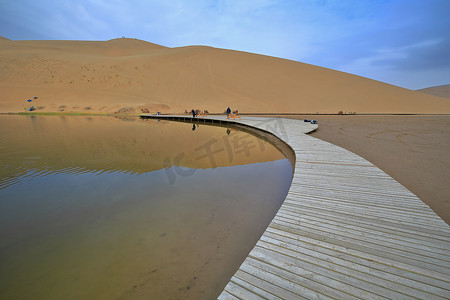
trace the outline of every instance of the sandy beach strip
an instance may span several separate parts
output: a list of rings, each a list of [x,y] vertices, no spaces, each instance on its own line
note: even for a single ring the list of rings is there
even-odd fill
[[[316,119],[319,123],[319,129],[311,135],[315,137],[342,147],[361,156],[374,164],[411,191],[439,215],[446,223],[450,225],[450,190],[448,186],[450,179],[450,115],[344,115],[321,115],[313,116],[282,116],[283,118],[308,119]]]

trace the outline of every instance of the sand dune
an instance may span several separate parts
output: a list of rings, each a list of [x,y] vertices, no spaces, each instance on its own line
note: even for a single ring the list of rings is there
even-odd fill
[[[436,96],[450,99],[450,84],[448,84],[446,85],[437,86],[421,89],[417,90],[417,91],[432,95]]]
[[[32,102],[38,111],[125,112],[140,112],[141,108],[168,113],[179,113],[192,108],[207,109],[211,112],[223,112],[227,106],[248,113],[268,112],[285,113],[336,113],[340,111],[363,113],[450,113],[450,103],[447,99],[401,88],[354,75],[293,61],[249,53],[198,46],[169,48],[139,40],[122,38],[106,41],[13,41],[2,38],[0,42],[0,89],[1,93],[0,112],[21,112],[29,106],[27,99],[39,98]]]

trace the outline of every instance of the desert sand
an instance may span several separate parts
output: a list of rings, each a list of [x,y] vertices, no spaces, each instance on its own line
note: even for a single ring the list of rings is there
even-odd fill
[[[0,113],[22,112],[34,104],[36,112],[139,113],[144,108],[152,112],[181,113],[192,108],[206,109],[214,113],[222,113],[228,105],[244,113],[331,113],[344,112],[402,114],[450,114],[450,100],[445,98],[448,85],[419,91],[414,91],[353,75],[324,68],[293,61],[249,53],[199,46],[169,48],[140,40],[123,38],[106,41],[14,41],[0,37]],[[448,184],[450,177],[449,140],[450,116],[326,116],[316,115],[320,125],[315,136],[343,147],[364,157],[378,166],[408,188],[433,209],[448,223],[450,210]],[[432,92],[437,94],[443,97],[426,94]]]
[[[396,180],[411,191],[436,212],[446,223],[450,225],[450,191],[448,187],[450,180],[450,116],[441,116],[316,116],[319,123],[319,129],[311,135],[313,136],[342,147],[355,153],[365,158],[387,173]]]
[[[417,91],[432,95],[441,97],[445,98],[450,99],[450,84],[446,84],[448,85],[443,85],[430,87],[422,89],[417,90]]]
[[[206,109],[212,112],[222,112],[229,106],[242,112],[253,113],[261,112],[280,113],[336,113],[340,111],[362,113],[450,113],[450,100],[438,97],[349,74],[289,60],[248,53],[201,46],[169,48],[136,39],[120,38],[107,41],[14,41],[0,38],[0,91],[2,96],[0,100],[0,113],[24,111],[31,104],[26,101],[30,98],[37,111],[131,113],[139,113],[141,108],[166,113],[179,113],[192,108]]]

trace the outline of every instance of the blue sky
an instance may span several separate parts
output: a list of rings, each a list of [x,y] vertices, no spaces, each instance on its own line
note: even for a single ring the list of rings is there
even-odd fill
[[[288,0],[284,1],[268,0],[193,0],[187,1],[137,0],[0,0],[0,35],[15,40],[43,39],[58,40],[106,40],[123,36],[137,38],[170,47],[201,45],[252,52],[300,61],[367,77],[407,88],[414,89],[450,83],[450,0]]]

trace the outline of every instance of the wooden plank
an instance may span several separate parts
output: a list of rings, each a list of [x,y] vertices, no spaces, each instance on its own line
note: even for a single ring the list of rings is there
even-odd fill
[[[271,299],[276,300],[281,299],[281,298],[258,287],[254,286],[254,285],[239,278],[235,277],[234,277],[230,280],[235,284],[236,284],[246,289],[252,293],[254,294],[249,296],[252,297],[256,299]],[[247,299],[249,298],[244,298]]]
[[[414,221],[412,218],[404,217],[400,215],[396,214],[392,214],[388,212],[382,213],[384,212],[369,211],[362,209],[358,210],[350,206],[348,207],[344,206],[332,205],[327,205],[324,203],[319,201],[315,202],[308,198],[303,198],[297,203],[301,203],[301,206],[308,208],[312,210],[320,210],[324,211],[331,212],[345,213],[353,217],[361,217],[374,220],[385,221],[389,221],[393,223],[403,224],[408,226],[412,226],[417,228],[421,230],[426,230],[428,229],[440,234],[445,240],[448,240],[449,233],[448,229],[444,227],[447,224],[435,225],[434,223],[428,222],[422,220],[423,223],[420,223],[421,220]],[[288,195],[286,199],[291,201],[293,200],[292,196]]]
[[[225,290],[219,295],[218,300],[240,300],[239,298],[229,293]]]
[[[416,253],[404,251],[393,247],[380,245],[367,240],[348,237],[337,232],[333,232],[318,230],[314,228],[304,226],[300,228],[297,228],[288,223],[282,221],[274,220],[269,226],[301,235],[320,237],[324,241],[331,242],[338,245],[367,252],[376,255],[423,268],[432,270],[443,275],[450,273],[447,261],[441,261],[441,264],[437,264],[439,260]]]
[[[237,299],[264,299],[261,297],[259,297],[248,290],[237,284],[232,281],[230,281],[225,290],[227,294]]]
[[[441,297],[437,297],[436,293],[446,292],[440,289],[431,289],[426,285],[420,283],[400,276],[391,274],[385,270],[379,270],[373,265],[369,267],[361,263],[355,259],[351,259],[347,260],[333,252],[324,253],[316,248],[312,249],[299,244],[293,244],[279,238],[275,239],[264,235],[261,239],[258,245],[264,248],[273,250],[287,255],[294,254],[295,259],[304,259],[305,261],[312,262],[339,273],[350,274],[362,282],[370,282],[376,285],[402,293],[411,297],[419,296],[420,298],[433,299],[442,299]]]
[[[430,243],[422,243],[420,239],[405,238],[394,233],[390,234],[382,231],[377,230],[377,228],[367,228],[349,225],[336,222],[332,219],[320,219],[312,217],[307,217],[301,214],[297,214],[291,210],[287,211],[284,208],[283,211],[279,211],[277,215],[278,219],[294,225],[297,225],[301,223],[302,227],[306,226],[330,232],[339,232],[349,237],[369,239],[376,244],[390,247],[395,246],[395,248],[405,251],[412,252],[435,258],[441,261],[446,261],[450,263],[450,256],[447,248],[439,248]]]
[[[257,245],[248,256],[254,259],[263,262],[267,265],[271,264],[281,270],[285,270],[298,275],[297,282],[302,282],[302,278],[308,278],[318,283],[325,288],[346,293],[357,297],[375,299],[381,299],[382,297],[377,293],[376,288],[378,292],[382,292],[383,288],[372,286],[361,286],[361,282],[357,282],[356,278],[330,270],[326,268],[308,262],[304,260],[295,258],[272,250],[261,247]],[[270,276],[270,272],[259,272],[257,276]],[[248,265],[244,262],[241,267],[245,267]],[[275,279],[271,279],[278,283],[279,281]]]
[[[298,273],[294,273],[279,267],[268,262],[256,260],[248,256],[246,263],[267,273],[276,274],[280,280],[282,280],[293,283],[303,287],[308,287],[303,291],[299,291],[300,295],[307,296],[309,299],[314,298],[330,298],[335,299],[342,298],[350,300],[353,299],[358,299],[347,292],[343,292],[337,289],[337,285],[333,285],[334,281],[327,281],[327,286],[317,282],[313,277],[315,274],[310,273],[302,274]]]
[[[317,252],[322,253],[354,263],[369,267],[370,272],[382,271],[385,276],[390,277],[391,275],[401,277],[400,281],[405,281],[404,285],[410,285],[435,294],[443,293],[448,287],[447,280],[441,276],[442,274],[433,272],[409,265],[403,264],[387,259],[356,250],[338,246],[337,245],[316,240],[303,236],[301,237],[271,228],[268,228],[266,232],[261,239],[262,240],[266,237],[273,238],[285,243],[300,247],[303,247]]]
[[[236,273],[234,277],[238,278],[251,284],[254,286],[266,291],[270,291],[271,294],[273,294],[282,299],[307,299],[303,296],[295,293],[289,290],[293,285],[283,287],[277,286],[278,281],[273,278],[270,278],[270,274],[264,272],[249,270],[244,263],[241,267]],[[259,275],[262,275],[263,278],[260,278]],[[233,279],[229,282],[233,282]]]
[[[344,149],[304,134],[315,130],[318,126],[297,120],[242,116],[242,120],[233,120],[228,123],[238,123],[268,131],[289,144],[296,154],[295,171],[289,193],[276,216],[244,262],[225,288],[219,299],[300,299],[304,298],[363,299],[379,299],[383,298],[398,299],[412,298],[423,299],[450,299],[450,227],[444,222],[424,203],[408,190],[375,166],[361,157]],[[227,123],[226,116],[209,116],[203,121]],[[190,116],[182,116],[189,120]]]
[[[444,240],[439,240],[437,243],[435,238],[431,238],[426,234],[418,235],[417,232],[410,232],[399,230],[394,226],[386,226],[372,222],[362,222],[359,220],[354,220],[349,218],[345,218],[334,215],[332,217],[308,210],[302,210],[298,207],[291,209],[287,205],[276,215],[299,220],[309,220],[312,222],[323,222],[353,228],[358,231],[366,232],[367,231],[372,232],[381,236],[387,235],[392,238],[396,238],[403,241],[410,243],[423,245],[427,247],[426,249],[432,251],[437,251],[447,255],[450,244]]]

